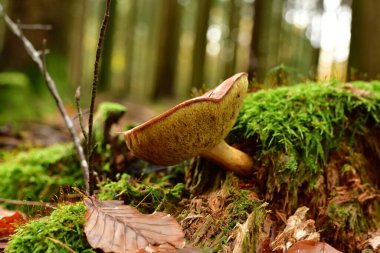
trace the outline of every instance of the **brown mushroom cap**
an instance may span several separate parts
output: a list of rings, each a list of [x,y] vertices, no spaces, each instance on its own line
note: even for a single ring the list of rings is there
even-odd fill
[[[214,147],[224,140],[233,126],[238,114],[242,103],[247,92],[248,82],[246,73],[239,73],[229,78],[214,89],[198,97],[186,101],[174,107],[162,114],[124,133],[125,140],[129,148],[136,156],[154,164],[167,166],[177,164],[183,161],[196,156]]]

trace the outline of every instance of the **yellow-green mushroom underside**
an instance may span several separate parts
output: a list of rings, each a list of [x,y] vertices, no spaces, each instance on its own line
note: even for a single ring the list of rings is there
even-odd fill
[[[251,157],[245,153],[228,145],[224,140],[233,126],[245,97],[248,89],[248,82],[246,73],[239,73],[229,78],[214,89],[200,96],[181,103],[162,114],[124,133],[125,140],[130,150],[138,157],[154,164],[167,166],[177,164],[183,161],[199,155],[219,165],[225,169],[241,175],[246,175],[253,171],[253,162]]]

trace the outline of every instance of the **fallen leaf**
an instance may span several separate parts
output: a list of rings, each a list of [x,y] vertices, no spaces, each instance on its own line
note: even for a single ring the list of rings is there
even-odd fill
[[[304,240],[308,240],[319,241],[320,235],[316,230],[314,225],[315,221],[310,219],[306,221],[306,214],[309,208],[303,206],[297,209],[294,215],[290,216],[287,220],[285,230],[277,236],[274,241],[272,241],[270,245],[273,250],[283,250],[288,249],[296,242]]]
[[[372,248],[376,252],[380,252],[380,230],[378,230],[376,231],[371,233],[370,232],[369,237],[371,237],[362,243],[360,248],[364,249],[365,248]]]
[[[302,241],[297,242],[286,252],[291,253],[342,253],[342,252],[334,248],[330,245],[324,242],[318,242],[311,240],[304,240]]]
[[[181,227],[173,217],[164,213],[159,212],[151,214],[142,214],[135,208],[127,205],[123,205],[118,201],[100,201],[92,197],[84,199],[87,206],[88,210],[85,216],[86,220],[85,231],[89,244],[94,248],[99,248],[106,252],[124,253],[131,252],[149,252],[144,249],[156,247],[167,244],[173,247],[169,250],[160,250],[160,252],[176,252],[175,249],[182,249],[185,245],[184,234]]]
[[[21,212],[17,211],[10,211],[0,207],[0,238],[6,238],[11,236],[15,231],[18,226],[25,223],[26,222],[26,218],[25,217]]]
[[[369,240],[369,245],[375,250],[380,250],[380,237],[379,235],[370,239]]]

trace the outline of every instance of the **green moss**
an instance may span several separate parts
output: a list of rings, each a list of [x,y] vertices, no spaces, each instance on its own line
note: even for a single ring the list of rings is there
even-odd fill
[[[348,137],[352,143],[356,134],[360,134],[367,123],[380,123],[380,82],[367,83],[358,81],[351,86],[371,92],[369,96],[363,96],[346,86],[334,84],[307,83],[288,87],[284,87],[268,90],[262,90],[256,93],[249,94],[246,99],[230,136],[236,141],[249,140],[255,145],[251,149],[256,151],[259,159],[269,156],[273,158],[275,175],[274,184],[279,189],[281,185],[287,185],[294,191],[305,182],[309,188],[313,187],[318,177],[322,172],[330,151],[337,148],[343,137]]]
[[[152,183],[150,182],[138,182],[130,177],[128,174],[117,174],[117,181],[112,181],[109,179],[100,185],[100,190],[98,194],[99,199],[106,200],[117,199],[124,200],[127,205],[137,206],[140,211],[149,213],[158,209],[162,210],[169,204],[177,203],[182,200],[182,198],[188,194],[183,183],[177,183],[174,187],[166,182],[164,177],[161,182]]]
[[[36,149],[26,152],[22,152],[16,155],[7,157],[7,161],[0,165],[0,178],[2,178],[2,182],[0,185],[0,197],[13,199],[40,200],[46,201],[51,199],[54,195],[58,193],[60,188],[64,186],[71,185],[82,186],[82,174],[73,149],[72,145],[62,144],[58,144],[47,148]]]
[[[250,190],[241,190],[239,186],[239,179],[231,173],[227,173],[226,177],[220,189],[193,198],[190,205],[187,205],[177,217],[181,222],[182,226],[185,227],[189,234],[188,236],[193,244],[198,247],[205,247],[215,252],[221,251],[226,252],[232,252],[231,243],[231,238],[236,237],[236,231],[239,230],[240,224],[245,223],[248,218],[252,216],[256,217],[254,223],[250,228],[256,231],[262,227],[258,217],[264,216],[266,203],[258,199],[256,193]],[[255,233],[251,240],[258,240],[258,233]],[[252,252],[250,251],[241,251],[244,252]]]
[[[249,215],[247,219],[243,225],[246,231],[241,231],[240,237],[237,241],[237,245],[235,245],[235,249],[240,249],[240,252],[256,252],[258,248],[260,236],[260,233],[263,228],[265,216],[266,216],[266,212],[265,207],[269,204],[265,203],[259,206]]]
[[[50,216],[28,222],[28,223],[19,227],[16,232],[11,238],[5,252],[9,253],[24,252],[32,252],[36,253],[41,252],[47,253],[52,252],[69,252],[62,244],[76,252],[95,252],[87,243],[83,227],[85,222],[84,215],[86,211],[86,208],[83,203],[79,203],[71,205],[63,205],[58,207]],[[61,243],[57,243],[58,240]]]
[[[257,207],[257,203],[250,198],[249,197],[249,193],[250,195],[251,191],[245,190],[241,190],[238,192],[231,192],[231,198],[234,199],[233,204],[234,205],[230,205],[227,209],[231,218],[231,220],[236,220],[236,222],[240,222],[244,221],[249,213],[256,207]]]
[[[107,135],[113,123],[117,122],[122,115],[127,111],[126,107],[120,104],[111,102],[102,102],[98,107],[94,117],[94,129],[95,139],[99,146],[100,147],[104,144],[106,136],[104,135]]]
[[[184,184],[183,183],[179,183],[177,184],[165,194],[165,199],[171,202],[177,203],[177,202],[181,201],[182,197],[186,194],[187,190]]]
[[[130,175],[126,174],[118,174],[116,177],[117,181],[113,181],[108,178],[106,182],[101,183],[100,188],[98,195],[99,199],[104,200],[120,199],[124,198],[128,199],[131,205],[136,205],[142,200],[144,196],[139,190],[139,185],[136,186],[132,179]]]
[[[327,224],[333,227],[339,224],[339,230],[342,231],[348,230],[353,231],[356,233],[363,233],[367,232],[369,227],[368,219],[362,218],[366,216],[362,205],[357,201],[352,201],[347,203],[341,204],[330,204],[327,209],[327,213],[329,220],[332,224]]]
[[[35,109],[34,106],[30,106],[30,103],[26,103],[25,101],[31,101],[34,99],[30,87],[30,82],[28,78],[24,73],[18,72],[0,72],[0,107],[2,108],[0,111],[0,125],[10,123],[14,124],[18,121],[23,120],[29,120],[35,118],[40,115],[40,111]]]

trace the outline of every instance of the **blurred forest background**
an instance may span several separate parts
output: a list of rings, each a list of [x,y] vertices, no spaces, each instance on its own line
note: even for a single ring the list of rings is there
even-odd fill
[[[380,10],[380,1],[375,0],[142,0],[113,0],[110,21],[107,32],[101,64],[99,88],[105,99],[122,102],[131,101],[138,103],[177,102],[190,97],[192,88],[210,87],[237,72],[246,71],[255,82],[275,85],[283,81],[285,85],[306,80],[329,80],[348,81],[354,79],[378,79],[380,71],[380,21],[378,17]],[[68,106],[74,104],[74,90],[80,85],[82,89],[82,107],[88,107],[97,39],[106,1],[95,0],[0,0],[11,18],[18,21],[25,34],[39,50],[43,48],[43,39],[47,38],[47,66]],[[0,24],[0,125],[22,119],[35,119],[50,111],[56,111],[53,100],[49,95],[37,68],[27,55],[21,43],[5,26],[1,19]]]

